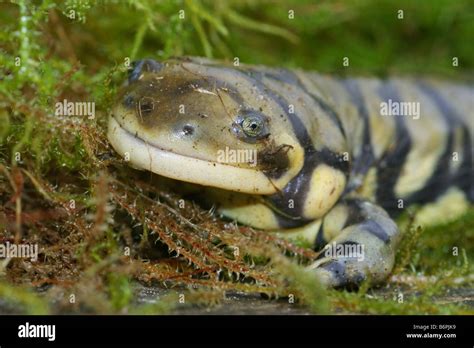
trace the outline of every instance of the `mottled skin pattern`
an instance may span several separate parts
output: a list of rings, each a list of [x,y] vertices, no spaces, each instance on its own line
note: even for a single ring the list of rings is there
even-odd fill
[[[317,250],[323,250],[310,269],[327,286],[355,286],[367,278],[374,284],[383,281],[392,269],[400,232],[392,219],[411,203],[418,203],[462,201],[465,206],[474,200],[472,181],[473,87],[426,80],[394,79],[336,79],[314,73],[250,66],[234,66],[197,58],[178,58],[161,63],[151,60],[136,61],[128,81],[121,91],[109,122],[109,138],[116,151],[129,158],[132,165],[171,178],[204,186],[205,199],[216,204],[223,215],[253,227],[299,235],[312,239]],[[218,153],[225,149],[241,150],[257,154],[257,163],[218,160]],[[419,110],[411,109],[412,114],[384,115],[381,103],[402,103],[417,103]]]

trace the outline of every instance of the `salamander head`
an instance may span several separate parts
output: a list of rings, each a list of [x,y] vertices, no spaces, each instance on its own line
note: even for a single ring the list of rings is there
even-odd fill
[[[246,193],[268,195],[279,191],[299,172],[303,165],[304,151],[293,133],[285,110],[267,97],[265,92],[261,90],[243,73],[228,67],[206,65],[194,60],[172,60],[162,63],[151,60],[143,60],[136,63],[129,76],[128,84],[120,91],[109,122],[108,137],[117,152],[129,159],[132,165],[174,179]]]

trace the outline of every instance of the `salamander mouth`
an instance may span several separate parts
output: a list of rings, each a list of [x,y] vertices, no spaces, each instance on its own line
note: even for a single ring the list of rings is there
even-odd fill
[[[148,143],[126,129],[112,116],[110,116],[108,126],[108,138],[114,148],[120,155],[129,159],[131,164],[137,167],[169,178],[201,185],[214,187],[232,191],[254,194],[267,195],[276,193],[276,188],[265,174],[257,169],[243,168],[224,163],[205,160],[175,153],[161,148],[153,144]]]

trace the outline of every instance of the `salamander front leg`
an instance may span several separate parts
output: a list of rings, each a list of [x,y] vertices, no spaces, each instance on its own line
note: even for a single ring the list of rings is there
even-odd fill
[[[357,287],[363,280],[368,279],[374,284],[383,281],[393,269],[396,248],[400,239],[400,233],[395,223],[382,208],[368,201],[355,199],[345,199],[338,204],[324,217],[317,239],[317,248],[327,243],[321,250],[319,257],[310,267],[325,285],[332,287]]]

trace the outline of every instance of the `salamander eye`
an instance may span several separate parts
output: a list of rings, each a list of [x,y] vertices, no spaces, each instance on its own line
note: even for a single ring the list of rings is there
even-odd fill
[[[233,125],[233,130],[236,135],[242,140],[251,143],[253,143],[268,136],[269,134],[267,130],[265,117],[261,114],[253,111],[243,111],[237,118]]]
[[[263,121],[262,119],[254,116],[249,116],[247,117],[246,117],[242,120],[241,125],[242,129],[247,136],[252,137],[257,137],[261,132],[264,126]]]

